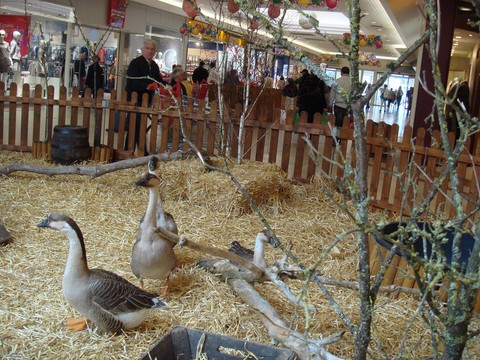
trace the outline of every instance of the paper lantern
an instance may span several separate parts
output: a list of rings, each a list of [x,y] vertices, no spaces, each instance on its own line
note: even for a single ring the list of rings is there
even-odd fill
[[[197,10],[195,8],[196,4],[195,0],[184,0],[182,6],[182,8],[189,18],[194,19],[198,14]],[[195,6],[193,5],[194,3],[195,5]]]
[[[221,30],[218,31],[218,35],[217,37],[219,41],[226,43],[229,41],[229,36],[225,31]]]
[[[298,0],[297,2],[300,7],[306,8],[309,4],[310,0]]]
[[[246,42],[242,39],[241,38],[237,38],[236,41],[237,45],[243,47],[247,46],[246,45]]]
[[[330,10],[331,8],[331,10],[336,8],[338,4],[338,0],[326,0],[326,5]]]
[[[270,18],[275,19],[279,17],[281,12],[281,10],[280,6],[273,3],[271,3],[268,8],[268,14]]]
[[[232,14],[238,12],[240,8],[240,6],[233,1],[235,0],[228,0],[228,4],[227,7],[228,9]]]

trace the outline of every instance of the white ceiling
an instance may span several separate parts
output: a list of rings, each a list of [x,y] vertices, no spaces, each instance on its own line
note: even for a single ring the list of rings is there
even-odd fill
[[[374,52],[378,58],[396,58],[409,44],[405,42],[407,39],[399,32],[398,25],[391,18],[391,12],[387,4],[382,4],[382,0],[361,0],[361,7],[363,14],[361,25],[361,32],[367,35],[372,34],[381,36],[383,41],[383,47],[379,49],[368,46],[360,49],[367,52]],[[304,46],[310,51],[325,54],[339,53],[336,47],[323,37],[312,30],[302,30],[298,24],[298,14],[292,11],[286,18],[289,24],[283,26],[285,33],[291,33],[289,37],[294,41]],[[343,45],[342,38],[343,32],[349,32],[348,20],[345,16],[344,0],[339,0],[339,5],[334,11],[329,11],[327,7],[313,7],[305,8],[306,12],[321,12],[325,14],[325,18],[318,16],[320,30],[327,32],[330,39],[336,42],[343,50],[348,51],[347,47]],[[204,14],[213,18],[221,11],[223,20],[226,17],[236,18],[231,16],[227,9],[226,1],[197,0],[197,4]],[[136,2],[174,12],[181,15],[185,14],[182,9],[182,0],[134,0]],[[417,37],[421,30],[421,16],[416,16],[415,26],[408,27],[416,31]],[[336,23],[338,15],[342,15],[347,24]],[[414,2],[417,0],[395,0],[399,1]],[[223,4],[222,9],[218,8]]]

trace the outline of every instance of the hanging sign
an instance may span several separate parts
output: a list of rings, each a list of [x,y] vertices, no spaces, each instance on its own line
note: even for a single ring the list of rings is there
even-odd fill
[[[117,28],[124,28],[126,9],[126,4],[127,0],[110,0],[109,2],[108,21],[108,25]]]

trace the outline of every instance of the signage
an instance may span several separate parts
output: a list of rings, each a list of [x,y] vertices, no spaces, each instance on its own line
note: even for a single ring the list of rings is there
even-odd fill
[[[119,28],[123,28],[125,22],[126,6],[127,0],[110,0],[109,4],[108,19],[108,25],[112,27]]]

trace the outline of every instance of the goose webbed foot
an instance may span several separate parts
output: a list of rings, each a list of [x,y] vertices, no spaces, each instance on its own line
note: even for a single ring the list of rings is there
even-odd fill
[[[161,288],[160,295],[162,297],[164,297],[168,295],[169,294],[170,280],[169,276],[168,276],[165,281],[165,285]]]
[[[81,318],[68,318],[67,321],[67,327],[69,330],[80,331],[81,331],[87,328],[90,323],[91,322],[87,319],[83,317]]]

